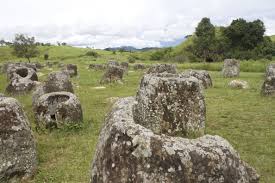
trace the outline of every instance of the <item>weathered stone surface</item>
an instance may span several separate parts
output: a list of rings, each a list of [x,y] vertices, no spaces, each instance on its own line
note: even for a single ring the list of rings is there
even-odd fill
[[[44,65],[38,62],[36,62],[34,63],[37,69],[41,69],[45,66]]]
[[[48,93],[43,95],[38,98],[33,107],[38,128],[39,127],[46,128],[59,127],[63,125],[61,124],[68,123],[77,123],[81,122],[83,118],[82,114],[82,110],[80,102],[77,97],[73,94],[69,92],[51,92],[53,93]]]
[[[54,64],[51,62],[47,61],[46,64],[47,67],[52,68]]]
[[[16,77],[19,78],[23,78],[28,79],[34,81],[38,81],[38,77],[36,72],[37,71],[32,68],[24,66],[20,66],[14,65],[13,66],[9,66],[7,72],[7,77],[8,79],[12,79]]]
[[[202,88],[206,89],[212,87],[212,81],[211,77],[207,71],[203,70],[188,70],[188,71],[183,74],[185,74],[191,76],[192,76],[198,79],[202,87]]]
[[[230,88],[237,89],[248,89],[249,87],[249,85],[247,81],[241,80],[234,80],[230,81],[228,85]]]
[[[0,97],[0,161],[0,182],[9,182],[13,179],[13,182],[22,182],[19,180],[24,180],[30,178],[35,172],[37,167],[36,150],[34,139],[29,123],[25,115],[21,106],[17,100],[13,98],[7,97]]]
[[[77,65],[71,64],[67,64],[65,67],[65,71],[67,71],[69,73],[70,77],[77,76],[78,72],[77,71]]]
[[[13,67],[25,67],[33,69],[35,71],[37,71],[37,68],[35,63],[18,62],[8,62],[4,64],[3,65],[2,72],[5,73],[6,73],[11,69],[13,69]]]
[[[58,66],[60,68],[64,68],[65,66],[65,64],[63,63],[59,63]]]
[[[238,60],[234,59],[225,59],[224,61],[223,70],[222,68],[222,73],[224,77],[238,77],[240,72],[240,62]]]
[[[134,64],[133,69],[136,70],[144,70],[146,68],[144,64]]]
[[[134,123],[133,119],[132,108],[135,102],[134,98],[123,98],[116,102],[106,119],[105,124],[100,134],[96,150],[92,164],[90,183],[112,183],[117,182],[121,183],[136,182],[154,183],[161,182],[178,182],[201,183],[205,182],[212,183],[259,183],[259,177],[255,170],[240,159],[239,155],[226,140],[218,136],[212,136],[208,135],[195,139],[187,139],[179,137],[171,137],[164,135],[158,135],[138,124]]]
[[[6,92],[12,94],[18,95],[19,94],[24,94],[29,92],[34,89],[36,85],[36,81],[34,81],[24,78],[15,78],[11,80],[6,88]]]
[[[115,66],[119,67],[120,65],[118,61],[116,61],[110,60],[112,61],[108,61],[107,66],[108,67]]]
[[[58,72],[53,72],[49,74],[47,80],[43,83],[37,83],[34,90],[32,97],[32,101],[33,105],[34,106],[37,101],[38,101],[39,97],[47,93],[56,92],[62,92],[62,91],[74,93],[73,87],[71,82],[70,79],[68,72],[62,71],[56,71]]]
[[[157,134],[166,134],[174,136],[180,136],[184,137],[193,136],[199,136],[204,134],[206,112],[204,98],[197,78],[174,74],[163,73],[161,74],[149,74],[144,76],[142,80],[136,97],[137,103],[134,107],[133,111],[135,122],[145,127],[150,129]]]
[[[44,85],[45,93],[57,92],[61,91],[65,91],[69,92],[74,93],[73,87],[71,81],[70,82],[70,77],[68,73],[69,72],[60,71],[56,71],[58,72],[53,72],[49,74],[47,79],[45,82],[45,87]]]
[[[116,81],[122,81],[124,73],[124,69],[120,68],[122,67],[113,66],[109,66],[106,71],[102,77],[101,81],[99,82],[103,84],[104,83],[110,83]]]
[[[127,70],[129,66],[128,62],[121,62],[120,65],[121,67]]]
[[[151,66],[147,72],[147,74],[154,73],[166,73],[164,72],[168,73],[175,74],[177,73],[176,66],[172,64],[155,64],[157,65],[153,65],[152,68]]]
[[[266,68],[266,77],[275,76],[275,63],[271,64],[269,64]]]
[[[7,72],[7,76],[10,81],[7,87],[6,88],[6,92],[14,94],[23,94],[32,90],[36,85],[36,81],[38,81],[38,77],[34,69],[28,67],[22,66],[12,65],[14,66],[9,66]]]
[[[106,65],[102,64],[90,64],[89,67],[89,69],[100,70],[105,70],[106,69]]]
[[[265,80],[262,86],[262,90],[261,91],[262,95],[267,95],[265,96],[271,95],[275,95],[275,64],[270,64],[269,66],[268,64],[266,71],[266,75]]]

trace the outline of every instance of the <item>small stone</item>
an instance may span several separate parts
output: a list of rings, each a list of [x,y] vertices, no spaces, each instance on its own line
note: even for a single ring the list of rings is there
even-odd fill
[[[89,67],[89,69],[100,70],[105,70],[106,69],[106,65],[102,64],[90,64]]]
[[[142,70],[146,69],[145,65],[143,64],[134,64],[133,69],[136,70]]]
[[[249,87],[248,82],[241,80],[233,80],[231,81],[230,81],[228,85],[230,88],[239,89],[248,89]]]

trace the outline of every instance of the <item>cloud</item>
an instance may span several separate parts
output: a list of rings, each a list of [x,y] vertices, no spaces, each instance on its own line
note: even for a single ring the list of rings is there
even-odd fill
[[[92,46],[97,48],[101,48],[113,46],[130,45],[138,47],[157,46],[161,46],[161,42],[176,40],[194,32],[197,23],[204,17],[210,17],[213,23],[217,25],[228,25],[233,19],[241,17],[251,20],[260,18],[264,21],[267,29],[267,35],[275,34],[275,4],[274,0],[251,1],[249,0],[209,0],[205,1],[197,0],[149,0],[65,0],[9,0],[1,3],[2,9],[0,12],[0,37],[11,40],[16,33],[23,33],[34,36],[40,41],[55,43],[58,41],[66,42],[73,45],[84,46]]]

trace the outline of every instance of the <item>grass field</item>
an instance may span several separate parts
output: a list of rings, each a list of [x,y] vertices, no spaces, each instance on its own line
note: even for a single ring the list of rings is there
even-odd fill
[[[103,73],[100,71],[95,72],[87,69],[88,64],[93,63],[103,63],[110,59],[116,59],[122,61],[126,61],[130,53],[118,53],[114,55],[110,52],[98,51],[101,56],[96,59],[84,56],[87,49],[78,49],[70,47],[45,47],[40,50],[49,53],[51,61],[57,61],[65,63],[74,63],[78,65],[79,72],[79,76],[72,79],[76,95],[79,96],[83,108],[84,120],[83,124],[79,126],[67,126],[62,129],[42,132],[34,131],[37,145],[39,162],[38,171],[34,178],[31,182],[52,182],[56,183],[63,182],[88,182],[89,180],[91,162],[104,117],[111,105],[110,100],[111,97],[123,97],[135,95],[139,84],[140,78],[144,75],[142,71],[134,71],[130,72],[125,76],[123,84],[116,84],[104,85],[107,89],[97,89],[93,87],[100,86],[99,81]],[[250,88],[246,90],[233,90],[228,88],[227,85],[230,80],[222,78],[219,71],[221,67],[222,63],[205,64],[192,63],[178,64],[179,71],[190,68],[199,69],[203,68],[209,70],[214,83],[214,87],[204,91],[207,108],[206,132],[209,134],[217,134],[227,139],[241,155],[242,159],[248,162],[251,166],[255,167],[260,175],[262,183],[270,183],[275,182],[275,97],[261,97],[260,90],[263,80],[265,66],[270,62],[264,61],[241,62],[241,70],[250,72],[241,72],[240,79],[248,81]],[[34,130],[34,120],[31,103],[31,94],[23,96],[16,96],[23,106]],[[10,55],[9,50],[5,50],[5,54],[0,47],[0,62],[15,59]],[[4,92],[7,82],[5,74],[0,74],[0,92]],[[41,76],[40,80],[44,79],[48,73],[58,68],[53,69],[45,68],[39,71]],[[143,61],[139,61],[147,64],[156,63],[148,60]],[[42,57],[33,59],[44,63]]]

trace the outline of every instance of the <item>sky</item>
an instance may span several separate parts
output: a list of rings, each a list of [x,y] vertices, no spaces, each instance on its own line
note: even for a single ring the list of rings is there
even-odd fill
[[[251,21],[257,19],[261,19],[265,23],[267,36],[275,34],[275,0],[174,0],[0,0],[1,9],[0,14],[0,39],[12,40],[15,34],[20,33],[35,37],[37,41],[54,43],[63,42],[76,46],[87,46],[96,48],[100,48],[124,46],[133,46],[138,48],[147,47],[161,47],[167,42],[176,42],[184,37],[193,33],[198,22],[204,17],[209,17],[214,25],[229,25],[232,20],[241,17]]]

